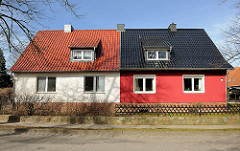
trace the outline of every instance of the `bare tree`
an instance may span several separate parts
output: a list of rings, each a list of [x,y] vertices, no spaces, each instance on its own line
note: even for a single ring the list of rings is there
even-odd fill
[[[223,35],[223,43],[220,49],[221,49],[222,53],[229,63],[236,63],[237,66],[240,65],[240,10],[239,12],[240,5],[240,1],[238,0],[235,4],[234,6],[238,11],[236,15],[231,21],[231,22],[226,30],[224,30]],[[226,2],[227,0],[223,1]]]
[[[237,16],[233,21],[232,19],[232,25],[225,31],[224,32],[224,42],[222,47],[222,51],[227,60],[231,63],[235,62],[238,65],[240,65],[240,17]]]
[[[22,45],[18,45],[18,47],[17,45],[18,51],[10,51],[7,59],[8,60],[8,64],[7,68],[9,68],[13,66],[21,55],[29,43],[27,40],[22,40]]]
[[[33,36],[34,36],[33,27],[35,24],[44,25],[40,23],[40,19],[47,18],[48,16],[44,14],[42,9],[47,7],[51,9],[53,5],[59,4],[63,6],[77,17],[81,17],[75,11],[76,5],[71,2],[68,0],[40,0],[36,1],[28,0],[0,0],[0,41],[2,49],[7,48],[10,50],[12,49],[17,52],[21,53],[18,46],[20,45],[24,45],[24,41],[28,40],[28,41],[32,42]]]

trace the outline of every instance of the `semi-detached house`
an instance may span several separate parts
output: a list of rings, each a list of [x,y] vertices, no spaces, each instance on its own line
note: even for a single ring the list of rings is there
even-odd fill
[[[227,63],[207,34],[203,29],[177,29],[175,24],[171,24],[167,29],[125,29],[123,24],[119,24],[116,30],[73,30],[71,25],[65,25],[63,30],[59,30],[39,31],[15,64],[10,70],[14,72],[15,90],[16,94],[19,95],[26,93],[37,95],[46,95],[51,96],[52,100],[56,102],[98,102],[131,103],[174,103],[207,102],[226,102],[227,97],[226,88],[226,71],[233,68]]]

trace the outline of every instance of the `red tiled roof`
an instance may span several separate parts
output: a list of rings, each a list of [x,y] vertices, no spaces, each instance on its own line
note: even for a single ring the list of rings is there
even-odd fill
[[[39,31],[36,35],[33,40],[38,49],[32,44],[30,43],[17,61],[12,67],[9,71],[18,72],[43,72],[66,71],[119,71],[119,63],[120,41],[120,32],[116,32],[116,30],[75,30],[70,33],[66,33],[62,30],[50,30],[48,31]],[[69,46],[73,45],[82,47],[88,44],[91,46],[96,46],[96,43],[101,41],[101,49],[97,59],[93,62],[70,62],[70,50]],[[76,39],[86,40],[81,42]]]
[[[228,79],[227,84],[228,88],[230,86],[240,86],[240,67],[235,67],[234,70],[230,70],[230,71],[227,75],[227,81]]]
[[[70,48],[84,48],[89,47],[87,48],[93,47],[97,47],[100,41],[99,39],[94,39],[90,37],[91,38],[82,37],[80,38],[78,38],[75,40],[74,41],[69,47]]]

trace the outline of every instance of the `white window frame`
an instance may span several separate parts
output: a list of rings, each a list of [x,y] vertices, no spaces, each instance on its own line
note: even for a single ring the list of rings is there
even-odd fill
[[[169,60],[168,55],[168,51],[166,50],[147,50],[147,60]],[[148,57],[148,52],[151,51],[155,51],[156,53],[156,59],[153,59]],[[159,58],[158,56],[158,52],[165,52],[166,54],[166,58]]]
[[[133,78],[133,92],[136,94],[155,94],[156,92],[156,75],[134,75]],[[143,91],[135,91],[135,79],[138,79],[141,78],[143,79]],[[152,78],[153,80],[153,91],[146,91],[146,79],[149,79],[147,78]]]
[[[205,75],[183,75],[182,82],[183,80],[183,86],[182,86],[184,94],[185,93],[205,93]],[[201,78],[202,80],[202,90],[200,91],[195,91],[194,88],[194,78]],[[186,78],[191,79],[192,87],[192,91],[185,91],[184,88],[184,79]]]
[[[106,89],[105,84],[106,86],[105,82],[106,84],[105,77],[106,76],[98,75],[94,76],[90,75],[86,75],[85,77],[84,75],[84,93],[105,93],[106,90],[105,89]],[[95,77],[103,77],[104,78],[104,91],[102,92],[96,91],[96,80],[97,78]],[[93,91],[85,91],[85,87],[86,77],[93,77]]]
[[[39,93],[56,93],[57,89],[57,77],[51,76],[38,76],[36,80],[37,80],[36,83],[37,83],[36,88],[36,92]],[[45,87],[44,91],[38,91],[38,78],[45,78],[46,79],[45,86]],[[55,83],[56,81],[55,86],[55,91],[48,91],[48,78],[55,78]]]
[[[75,61],[92,61],[93,59],[93,51],[91,50],[72,50],[72,59]],[[82,59],[74,59],[74,52],[81,52]],[[91,52],[91,59],[84,59],[84,52],[86,52],[87,51]]]

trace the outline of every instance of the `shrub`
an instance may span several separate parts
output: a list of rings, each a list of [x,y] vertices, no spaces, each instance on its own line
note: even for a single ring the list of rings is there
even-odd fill
[[[4,110],[5,106],[10,104],[13,103],[14,99],[14,95],[13,88],[5,88],[1,89],[0,87],[0,111]]]
[[[22,94],[17,96],[16,98],[17,104],[17,114],[20,115],[30,115],[30,116],[35,114],[35,112],[45,110],[43,111],[47,111],[51,112],[51,109],[49,108],[49,104],[51,101],[50,97],[45,95],[38,95],[34,94],[22,93]]]

